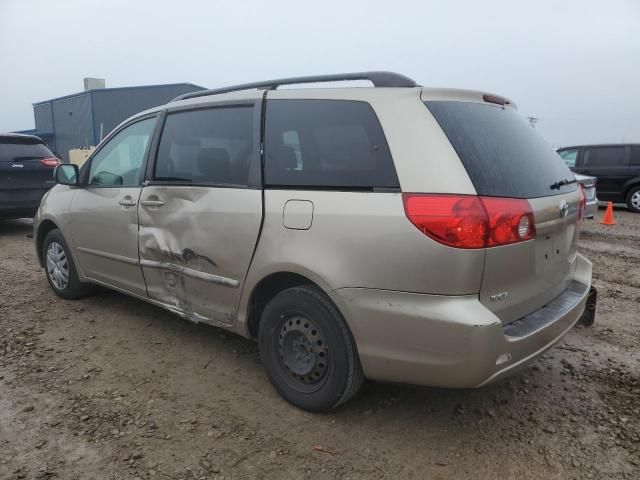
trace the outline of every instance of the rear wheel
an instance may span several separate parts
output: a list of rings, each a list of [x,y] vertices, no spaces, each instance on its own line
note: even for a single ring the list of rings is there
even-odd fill
[[[275,296],[268,304],[263,312],[258,335],[261,358],[273,387],[288,401],[301,409],[317,412],[330,410],[345,402],[357,393],[364,379],[354,341],[341,314],[323,292],[311,286],[300,286],[288,289]]]
[[[49,283],[54,292],[59,296],[66,299],[79,299],[93,292],[94,286],[90,284],[83,283],[79,281],[76,268],[65,239],[58,229],[54,229],[47,233],[43,242],[43,247],[42,256],[45,266],[45,272]]]
[[[626,202],[629,209],[637,213],[640,213],[640,186],[636,186],[631,189],[627,195]]]

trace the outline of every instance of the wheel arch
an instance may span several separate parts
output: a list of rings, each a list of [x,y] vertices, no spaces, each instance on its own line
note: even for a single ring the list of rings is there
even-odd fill
[[[41,267],[44,267],[44,264],[42,254],[43,243],[46,236],[49,232],[60,227],[50,219],[43,219],[38,226],[35,237],[36,250],[38,261]]]
[[[256,283],[251,292],[248,302],[246,320],[245,319],[247,336],[251,338],[257,339],[259,323],[264,309],[269,301],[279,293],[289,288],[301,285],[311,285],[324,292],[326,291],[315,281],[303,274],[290,271],[277,271],[269,274],[265,276]]]
[[[624,200],[626,201],[631,190],[635,188],[640,186],[640,176],[637,176],[627,181],[624,187],[623,192]]]

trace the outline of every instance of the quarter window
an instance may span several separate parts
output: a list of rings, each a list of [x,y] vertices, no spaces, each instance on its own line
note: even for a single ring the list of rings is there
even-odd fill
[[[89,177],[89,184],[94,187],[105,186],[117,186],[128,187],[140,185],[143,170],[142,166],[147,153],[147,149],[156,123],[156,117],[138,122],[126,127],[119,132],[102,147],[93,158],[91,162]]]
[[[333,100],[269,100],[267,104],[265,140],[265,184],[270,186],[323,188],[368,189],[378,187],[398,188],[399,184],[389,149],[380,124],[371,106],[364,102]]]
[[[571,168],[575,167],[578,150],[576,149],[572,149],[570,150],[565,150],[558,152],[567,165],[567,166]]]
[[[584,153],[583,166],[588,167],[609,166],[607,167],[626,166],[626,150],[624,146],[618,146],[616,147],[607,147],[587,148]]]
[[[185,182],[198,184],[247,185],[250,166],[258,154],[254,140],[253,119],[253,106],[239,106],[237,107],[222,107],[171,113],[167,116],[159,147],[154,179],[161,181]]]

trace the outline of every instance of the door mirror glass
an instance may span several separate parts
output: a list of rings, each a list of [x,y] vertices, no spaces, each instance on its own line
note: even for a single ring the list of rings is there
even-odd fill
[[[77,186],[79,183],[79,169],[77,165],[73,164],[61,164],[55,167],[54,173],[54,177],[58,184]]]

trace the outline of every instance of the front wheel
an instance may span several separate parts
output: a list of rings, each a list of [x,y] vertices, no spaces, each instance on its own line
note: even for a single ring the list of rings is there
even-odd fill
[[[626,202],[629,209],[637,213],[640,213],[640,185],[632,188],[629,192],[627,196]]]
[[[83,283],[79,281],[76,268],[68,246],[62,234],[57,228],[47,233],[43,242],[42,258],[44,259],[46,277],[53,291],[59,296],[65,299],[79,299],[91,293],[93,289],[93,285]]]
[[[281,396],[294,405],[305,410],[318,412],[330,410],[347,401],[357,393],[364,379],[354,340],[341,314],[323,292],[311,286],[298,286],[286,290],[276,295],[267,305],[261,318],[258,337],[261,357],[270,381]]]

